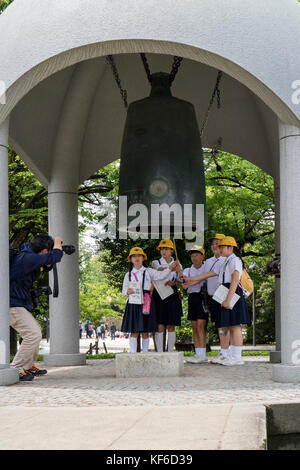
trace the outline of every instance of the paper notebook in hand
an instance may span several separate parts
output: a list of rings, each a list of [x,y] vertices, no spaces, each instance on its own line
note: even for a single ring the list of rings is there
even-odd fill
[[[215,292],[213,296],[213,299],[219,303],[222,304],[222,303],[227,297],[229,289],[223,285],[221,284]],[[239,295],[235,293],[232,298],[230,302],[230,309],[232,309],[236,303],[237,303],[240,298],[240,296]]]
[[[167,279],[164,280],[160,280],[152,281],[154,286],[158,293],[161,299],[163,300],[165,299],[174,293],[173,289],[169,286],[164,284],[167,282]]]
[[[128,288],[131,288],[133,291],[133,293],[129,295],[129,303],[132,304],[143,304],[143,294],[142,287],[140,282],[136,282],[130,281],[128,284]]]

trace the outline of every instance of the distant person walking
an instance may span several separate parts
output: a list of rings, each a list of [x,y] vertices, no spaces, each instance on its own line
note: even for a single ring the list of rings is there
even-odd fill
[[[115,340],[116,326],[113,321],[110,327],[111,340]]]
[[[100,335],[102,340],[106,339],[105,338],[105,331],[106,333],[105,329],[105,325],[103,323],[100,328]]]
[[[91,338],[92,338],[93,333],[94,329],[93,331],[93,325],[89,324],[88,326],[88,330],[87,334],[88,332],[88,337]]]

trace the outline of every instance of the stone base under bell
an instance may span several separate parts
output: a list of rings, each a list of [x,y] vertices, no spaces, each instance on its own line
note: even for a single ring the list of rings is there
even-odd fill
[[[183,374],[184,362],[182,352],[173,352],[167,353],[131,353],[117,354],[115,359],[116,375],[118,377],[166,377],[179,376]]]

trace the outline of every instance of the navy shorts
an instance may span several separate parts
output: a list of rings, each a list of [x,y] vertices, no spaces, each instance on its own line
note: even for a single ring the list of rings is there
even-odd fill
[[[202,295],[199,291],[199,293],[193,293],[189,294],[188,299],[188,314],[187,319],[193,321],[197,321],[198,319],[202,319],[208,321],[208,313],[205,312],[203,307],[202,300]]]

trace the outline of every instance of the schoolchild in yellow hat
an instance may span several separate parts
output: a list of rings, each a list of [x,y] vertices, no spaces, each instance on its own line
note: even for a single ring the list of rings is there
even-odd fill
[[[159,252],[161,248],[169,248],[173,250],[174,250],[174,245],[172,241],[173,240],[167,239],[162,239],[159,244],[156,248]]]
[[[163,334],[165,327],[168,331],[168,352],[172,352],[174,349],[176,337],[175,330],[175,326],[181,326],[181,317],[183,314],[181,299],[177,290],[176,281],[179,280],[175,272],[169,275],[167,284],[170,289],[170,295],[163,300],[157,290],[154,288],[152,297],[157,311],[158,330],[155,336],[156,347],[158,352],[163,352]],[[156,249],[161,252],[161,259],[152,261],[152,268],[159,270],[163,270],[169,267],[174,260],[172,256],[174,249],[174,245],[171,239],[162,239]],[[178,264],[178,271],[182,271],[182,266]]]
[[[217,323],[218,317],[222,306],[212,298],[220,283],[218,275],[207,279],[206,283],[207,293],[206,300],[207,298],[207,308],[210,314],[211,322],[215,324]],[[219,243],[225,238],[225,234],[219,233],[215,233],[211,239],[211,251],[213,252],[213,256],[207,259],[204,264],[203,271],[206,273],[210,272],[213,268],[223,264],[226,258],[221,255]],[[230,337],[229,329],[219,329],[220,350],[219,354],[210,361],[213,364],[217,364],[228,356],[229,353]]]
[[[250,325],[250,319],[242,288],[239,284],[243,269],[243,264],[240,258],[233,251],[239,249],[234,237],[228,236],[219,242],[221,255],[225,257],[225,262],[221,265],[215,265],[209,273],[202,274],[193,278],[183,278],[188,283],[198,282],[218,275],[220,283],[228,289],[226,298],[221,305],[216,324],[216,328],[228,328],[230,332],[230,352],[226,358],[218,363],[227,366],[242,365],[243,363],[241,355],[242,353],[243,338],[241,328],[242,324]],[[231,302],[235,293],[240,297],[233,307]]]
[[[196,252],[203,254],[201,255],[205,255],[205,249],[201,246],[197,245],[193,245],[195,246],[191,246],[193,247],[189,249],[190,255],[193,252],[198,253]]]
[[[187,362],[199,363],[202,362],[207,362],[206,351],[206,326],[208,319],[208,313],[204,310],[203,303],[202,282],[187,288],[188,298],[188,314],[187,319],[191,321],[193,333],[193,341],[195,348],[195,356],[188,357],[186,358]],[[203,247],[198,245],[194,245],[189,249],[192,265],[189,267],[184,269],[183,274],[189,277],[192,277],[197,275],[203,273],[203,262],[205,254],[205,251]]]
[[[220,246],[227,246],[238,247],[238,246],[234,237],[228,236],[227,236],[220,240],[219,245]]]
[[[142,255],[144,258],[144,260],[147,260],[147,256],[144,252],[142,248],[138,247],[133,247],[130,251],[128,257],[129,262],[131,260],[131,256],[136,255]]]
[[[226,237],[225,236],[224,234],[216,233],[212,238],[211,236],[211,240],[221,240]]]
[[[176,269],[177,263],[170,264],[166,270],[160,271],[143,266],[143,262],[147,260],[147,256],[141,247],[132,247],[127,258],[131,263],[131,269],[124,276],[122,291],[124,295],[128,296],[128,300],[126,306],[121,328],[122,332],[130,333],[129,343],[131,353],[137,352],[137,337],[140,332],[142,336],[142,346],[143,352],[148,352],[149,344],[149,333],[157,330],[157,318],[154,304],[151,297],[151,285],[152,281],[157,280],[166,281],[171,272]]]

